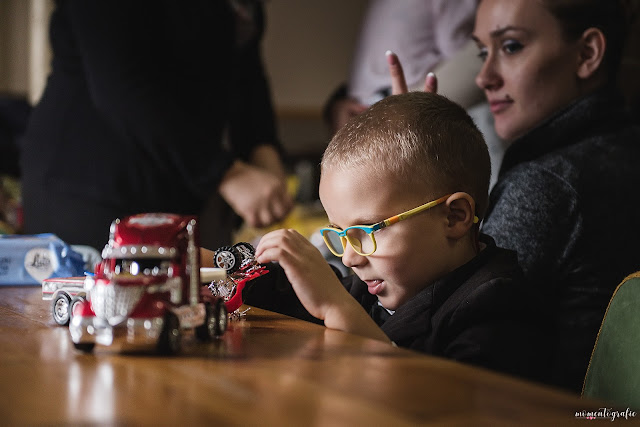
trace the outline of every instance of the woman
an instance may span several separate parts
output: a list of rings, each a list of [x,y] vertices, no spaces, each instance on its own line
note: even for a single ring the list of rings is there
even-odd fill
[[[626,275],[640,269],[637,244],[640,240],[640,229],[634,221],[640,207],[638,188],[640,181],[640,130],[624,109],[624,100],[615,88],[615,77],[620,63],[625,35],[621,6],[615,1],[581,0],[482,0],[477,13],[473,37],[478,46],[483,66],[476,79],[489,101],[497,134],[511,143],[504,157],[497,184],[492,191],[483,231],[494,237],[498,245],[517,251],[522,268],[547,299],[554,326],[554,353],[549,382],[579,392],[603,314],[615,287]],[[396,93],[403,91],[402,72],[396,57],[390,57],[390,67]]]

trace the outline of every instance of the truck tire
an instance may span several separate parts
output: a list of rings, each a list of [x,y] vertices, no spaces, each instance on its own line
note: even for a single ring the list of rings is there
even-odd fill
[[[226,270],[228,274],[230,274],[236,271],[240,268],[242,261],[242,257],[238,250],[233,247],[229,246],[224,246],[218,249],[217,249],[213,256],[214,260],[214,265],[219,268],[222,268]]]
[[[214,325],[217,320],[215,316],[215,311],[210,303],[205,303],[205,308],[206,312],[205,316],[205,320],[203,324],[196,327],[195,330],[195,334],[198,339],[202,341],[207,341],[211,339],[215,336],[212,332],[216,329]]]
[[[222,336],[227,329],[228,321],[228,312],[223,299],[218,299],[213,306],[207,302],[206,307],[206,314],[205,323],[195,328],[196,337],[203,341],[207,341]]]
[[[73,311],[76,306],[81,303],[84,303],[86,300],[86,298],[82,296],[76,296],[71,299],[69,306],[69,308],[68,317],[70,322],[73,317]]]
[[[52,316],[54,320],[58,325],[65,326],[69,324],[70,319],[69,314],[71,299],[69,295],[64,292],[60,292],[54,299],[52,303]]]
[[[78,350],[84,353],[91,353],[95,347],[95,343],[74,343],[74,347]]]
[[[165,355],[172,355],[177,353],[180,351],[181,343],[181,332],[179,322],[179,320],[175,314],[168,312],[164,318],[164,325],[158,340],[158,353]]]
[[[215,326],[211,332],[212,332],[213,337],[220,337],[226,332],[228,324],[228,312],[225,304],[223,300],[219,299],[216,303],[214,309],[214,316],[216,320],[214,323]]]

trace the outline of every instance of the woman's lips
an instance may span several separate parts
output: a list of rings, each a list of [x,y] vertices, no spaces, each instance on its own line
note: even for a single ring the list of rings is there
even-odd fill
[[[509,99],[503,99],[501,100],[494,100],[489,102],[490,107],[490,111],[494,114],[496,114],[500,113],[505,110],[510,106],[512,105],[513,101]]]
[[[383,281],[381,280],[367,280],[363,281],[365,282],[368,288],[368,292],[373,295],[377,295],[382,291],[383,285]]]

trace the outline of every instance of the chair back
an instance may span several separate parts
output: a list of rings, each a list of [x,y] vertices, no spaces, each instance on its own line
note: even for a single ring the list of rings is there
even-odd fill
[[[584,397],[596,398],[618,405],[636,410],[640,410],[640,272],[636,272],[623,280],[616,289],[610,301],[597,337],[585,378],[582,393]]]

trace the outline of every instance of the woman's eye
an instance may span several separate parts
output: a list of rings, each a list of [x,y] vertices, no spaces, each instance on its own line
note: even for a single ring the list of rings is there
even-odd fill
[[[513,40],[508,40],[502,43],[502,50],[508,54],[512,54],[515,53],[519,51],[523,48],[523,46],[520,42]]]
[[[487,48],[479,48],[478,57],[484,62],[486,59],[488,55],[488,53]]]

